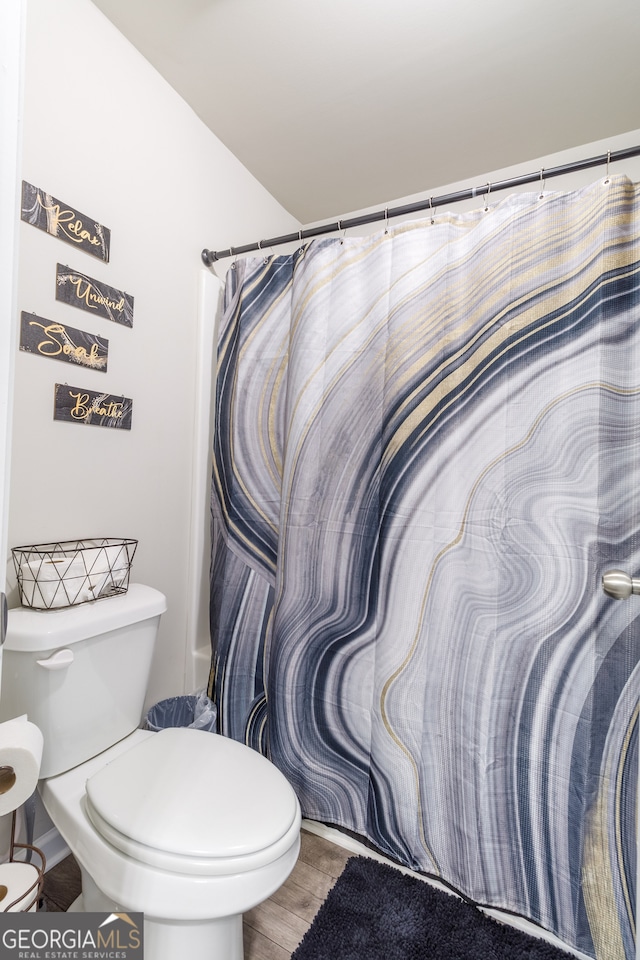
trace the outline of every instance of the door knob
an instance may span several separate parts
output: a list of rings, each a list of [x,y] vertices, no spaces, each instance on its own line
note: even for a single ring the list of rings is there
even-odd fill
[[[633,594],[640,594],[640,579],[631,577],[623,571],[619,570],[611,570],[604,573],[602,577],[602,587],[605,593],[615,599],[626,599]]]

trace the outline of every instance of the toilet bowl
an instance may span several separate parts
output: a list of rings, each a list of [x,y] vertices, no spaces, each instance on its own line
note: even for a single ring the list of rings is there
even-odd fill
[[[143,700],[132,674],[138,677],[151,654],[165,597],[149,588],[131,584],[129,595],[58,611],[11,610],[4,654],[0,714],[25,714],[43,730],[45,745],[39,791],[46,810],[81,867],[82,893],[72,910],[144,914],[144,955],[147,960],[243,960],[242,914],[267,898],[287,879],[299,855],[301,815],[296,793],[275,766],[251,748],[214,733],[187,728],[172,728],[155,732],[129,727],[134,712],[139,723]],[[137,712],[118,698],[124,687],[127,701],[135,688],[139,703]],[[86,715],[87,693],[94,706],[93,719]],[[76,744],[57,742],[61,736],[73,739]],[[83,705],[74,718],[74,701]]]
[[[295,864],[299,853],[300,811],[296,796],[274,766],[249,748],[213,733],[187,729],[170,729],[156,733],[138,730],[106,752],[69,771],[40,783],[40,793],[46,810],[78,860],[83,873],[83,900],[72,907],[89,911],[140,912],[144,914],[145,957],[154,960],[188,957],[216,960],[242,959],[242,914],[270,896],[285,881]]]

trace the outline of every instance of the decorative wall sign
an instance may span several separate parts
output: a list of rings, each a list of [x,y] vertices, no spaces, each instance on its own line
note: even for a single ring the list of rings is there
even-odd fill
[[[109,262],[110,236],[111,231],[90,218],[35,186],[23,181],[22,188],[21,219],[52,235],[76,246],[106,262]]]
[[[63,384],[55,384],[54,407],[54,420],[131,430],[132,410],[133,400],[124,397],[101,393]]]
[[[132,296],[94,279],[79,271],[73,271],[67,266],[56,264],[56,299],[129,327],[133,327],[133,308],[134,300]]]
[[[21,315],[20,349],[26,352],[77,364],[92,369],[106,372],[108,356],[108,340],[104,338],[38,316],[34,313],[27,313],[23,311]]]

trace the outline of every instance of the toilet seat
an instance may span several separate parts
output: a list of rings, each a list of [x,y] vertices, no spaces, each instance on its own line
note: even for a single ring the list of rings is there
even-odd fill
[[[97,832],[116,849],[140,862],[176,873],[205,876],[226,875],[251,871],[272,861],[291,847],[293,833],[299,830],[297,798],[291,786],[277,768],[251,748],[223,736],[189,728],[169,728],[149,736],[90,776],[86,783],[85,805],[87,814]]]

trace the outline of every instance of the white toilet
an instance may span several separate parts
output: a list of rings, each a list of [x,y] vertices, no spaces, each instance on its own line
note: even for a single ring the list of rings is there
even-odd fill
[[[10,610],[7,637],[3,652],[0,720],[24,714],[43,731],[44,745],[39,789],[45,808],[80,865],[83,893],[73,910],[145,913],[144,946],[145,960],[242,960],[242,914],[270,896],[287,879],[299,855],[301,815],[294,789],[272,763],[248,747],[219,735],[188,728],[175,728],[154,732],[138,729],[160,616],[166,609],[165,596],[151,588],[133,583],[124,595],[60,610],[40,611],[23,608]]]

